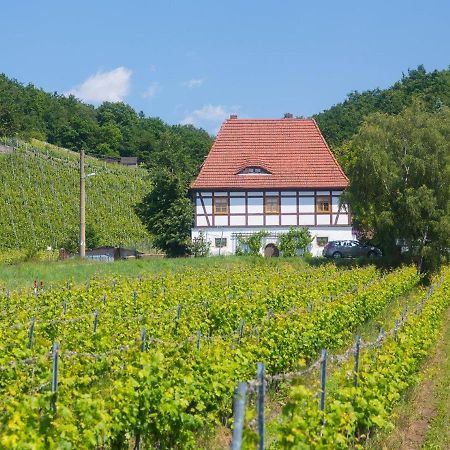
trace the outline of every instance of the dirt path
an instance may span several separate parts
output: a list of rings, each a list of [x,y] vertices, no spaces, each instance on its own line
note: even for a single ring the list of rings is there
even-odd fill
[[[396,412],[398,416],[396,423],[396,428],[386,437],[380,443],[376,443],[374,448],[410,450],[416,450],[422,448],[431,422],[436,415],[439,407],[439,385],[441,381],[450,375],[443,372],[448,366],[446,362],[450,356],[450,310],[448,310],[444,321],[444,327],[433,353],[427,359],[424,364],[423,379],[412,391],[408,397],[406,403],[400,407]],[[447,432],[444,428],[443,433]]]

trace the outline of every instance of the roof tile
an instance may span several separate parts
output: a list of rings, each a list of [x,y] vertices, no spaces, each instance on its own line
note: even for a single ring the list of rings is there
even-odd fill
[[[191,185],[191,189],[227,189],[304,188],[344,188],[348,186],[348,180],[326,143],[315,121],[311,119],[234,119],[227,119],[223,124],[197,178]],[[242,168],[257,165],[267,169],[272,175],[238,174]]]

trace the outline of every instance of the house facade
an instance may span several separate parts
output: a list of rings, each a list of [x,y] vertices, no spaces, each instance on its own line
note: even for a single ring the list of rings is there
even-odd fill
[[[277,254],[277,236],[293,227],[307,227],[314,239],[309,250],[315,255],[320,255],[325,244],[332,240],[353,239],[350,208],[340,198],[348,184],[348,180],[326,143],[315,121],[311,119],[298,119],[287,113],[283,119],[239,119],[234,115],[224,122],[197,178],[190,188],[195,207],[194,225],[192,229],[192,238],[196,239],[202,233],[211,245],[210,250],[213,255],[225,255],[234,254],[239,244],[239,236],[246,236],[262,230],[268,231],[269,236],[264,238],[262,252],[268,255]]]

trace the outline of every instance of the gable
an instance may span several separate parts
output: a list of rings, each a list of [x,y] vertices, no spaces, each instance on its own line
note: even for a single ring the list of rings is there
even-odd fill
[[[314,120],[289,118],[281,119],[244,119],[230,118],[224,122],[202,167],[198,176],[191,186],[192,189],[259,189],[282,188],[345,188],[348,184],[347,178],[331,152]],[[246,174],[244,168],[261,167],[270,173],[257,173],[249,170]]]

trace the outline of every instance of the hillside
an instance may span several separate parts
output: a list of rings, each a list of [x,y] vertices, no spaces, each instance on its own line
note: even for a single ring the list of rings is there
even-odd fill
[[[34,249],[47,247],[76,249],[78,240],[79,214],[79,156],[75,153],[33,140],[31,144],[21,143],[13,153],[0,153],[0,187],[2,191],[0,198],[0,248]],[[126,245],[140,248],[148,244],[149,236],[133,208],[150,189],[147,173],[144,169],[127,167],[106,163],[91,157],[86,157],[86,173],[95,172],[96,176],[89,177],[86,182],[87,199],[86,203],[87,245]]]
[[[363,122],[371,113],[380,112],[391,115],[400,113],[405,108],[411,105],[414,98],[420,98],[427,106],[431,110],[443,105],[450,106],[450,69],[439,71],[427,72],[423,66],[419,66],[416,70],[411,70],[390,88],[386,89],[376,89],[359,92],[355,91],[349,94],[346,100],[314,116],[322,132],[330,145],[336,147],[348,140],[356,133]]]
[[[57,93],[48,93],[31,84],[25,85],[16,80],[8,78],[5,74],[0,74],[0,136],[19,136],[27,139],[34,138],[76,151],[83,149],[92,153],[111,155],[138,156],[141,161],[148,163],[158,151],[162,137],[165,133],[178,138],[185,144],[184,150],[196,165],[202,162],[211,145],[212,139],[207,132],[189,125],[181,126],[170,126],[157,117],[146,117],[143,112],[137,112],[127,104],[106,102],[97,107],[83,102],[72,96],[67,97]]]

